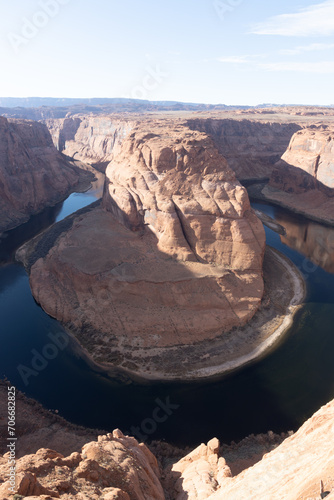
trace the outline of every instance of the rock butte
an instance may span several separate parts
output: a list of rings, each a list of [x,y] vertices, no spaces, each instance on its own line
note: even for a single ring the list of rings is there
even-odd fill
[[[80,181],[84,181],[87,188],[93,176],[72,165],[57,151],[52,142],[50,134],[46,126],[40,123],[23,120],[8,120],[0,116],[0,233],[10,229],[28,220],[31,215],[39,212],[47,206],[53,205],[60,201],[70,194],[74,189],[78,189]]]
[[[243,325],[257,312],[263,293],[262,264],[265,245],[265,236],[262,224],[251,209],[246,190],[239,184],[224,158],[220,155],[207,135],[184,127],[167,126],[164,122],[150,123],[150,134],[143,125],[133,129],[107,168],[103,208],[96,209],[76,218],[71,228],[59,236],[48,253],[40,259],[37,251],[30,272],[30,283],[35,297],[47,312],[75,330],[80,342],[82,330],[90,332],[90,352],[94,351],[94,359],[106,360],[110,350],[116,346],[144,348],[187,345],[215,337],[235,326]]]

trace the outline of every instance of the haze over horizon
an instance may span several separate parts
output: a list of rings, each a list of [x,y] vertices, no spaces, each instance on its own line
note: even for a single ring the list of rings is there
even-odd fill
[[[0,97],[25,97],[32,96],[62,98],[129,98],[156,101],[172,101],[211,104],[244,105],[252,106],[264,103],[307,105],[331,105],[334,68],[333,50],[334,46],[334,0],[319,1],[313,0],[283,0],[276,5],[260,0],[200,0],[196,3],[186,0],[181,4],[175,0],[159,5],[151,0],[115,2],[66,0],[18,0],[14,3],[0,5],[0,62],[5,77],[0,84]]]

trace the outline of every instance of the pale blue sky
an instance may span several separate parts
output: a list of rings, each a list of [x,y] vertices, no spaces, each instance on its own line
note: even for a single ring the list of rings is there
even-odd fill
[[[31,96],[54,97],[130,97],[154,100],[173,100],[195,102],[256,105],[260,103],[333,104],[334,64],[334,0],[281,0],[276,2],[259,0],[140,0],[13,0],[0,2],[0,62],[1,66],[0,97],[24,97]]]

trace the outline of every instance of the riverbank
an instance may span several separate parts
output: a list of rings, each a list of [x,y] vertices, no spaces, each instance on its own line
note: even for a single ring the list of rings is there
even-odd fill
[[[330,216],[334,213],[334,198],[330,198],[318,190],[317,197],[314,196],[314,192],[310,191],[307,193],[297,194],[286,193],[270,186],[266,183],[261,182],[247,186],[247,191],[251,201],[264,201],[273,205],[277,205],[294,213],[321,224],[333,227],[334,225],[334,216]]]
[[[282,254],[273,248],[267,246],[264,261],[264,274],[265,292],[260,308],[250,322],[243,326],[235,328],[214,339],[185,346],[176,346],[165,348],[136,349],[132,348],[113,350],[112,354],[113,358],[113,363],[102,363],[96,362],[89,351],[79,341],[74,332],[66,328],[72,340],[72,348],[95,370],[103,372],[124,382],[133,380],[139,383],[146,383],[154,381],[162,381],[187,382],[218,379],[230,373],[241,369],[250,364],[258,361],[266,356],[282,342],[293,322],[293,318],[302,305],[307,292],[305,281],[294,264]]]

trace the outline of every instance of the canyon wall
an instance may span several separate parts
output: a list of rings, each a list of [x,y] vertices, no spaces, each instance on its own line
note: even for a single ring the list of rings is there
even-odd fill
[[[242,326],[252,318],[260,306],[263,293],[262,265],[265,245],[265,234],[261,223],[252,211],[246,190],[239,184],[224,158],[219,154],[210,138],[205,134],[166,122],[151,122],[148,134],[146,122],[132,131],[107,169],[103,206],[74,217],[71,226],[51,228],[53,245],[48,248],[38,243],[29,264],[31,288],[36,299],[48,313],[69,326],[96,361],[115,362],[136,370],[137,364],[125,362],[134,354],[149,371],[148,362],[143,361],[145,352],[160,358],[159,349],[190,345],[216,338],[236,326]]]
[[[227,159],[229,165],[235,173],[238,179],[243,180],[258,179],[269,178],[276,162],[279,160],[287,148],[293,134],[302,127],[296,123],[264,122],[264,123],[253,120],[223,119],[197,119],[187,120],[187,122],[190,128],[204,132],[211,136],[220,153]]]
[[[79,184],[80,180],[86,180],[87,184],[92,175],[83,172],[66,161],[53,145],[50,135],[45,125],[31,121],[6,119],[0,116],[0,211],[1,215],[0,226],[0,233],[16,226],[28,220],[29,216],[42,210],[47,206],[54,205],[65,197]]]
[[[302,130],[294,134],[286,151],[282,156],[281,161],[277,163],[270,180],[270,185],[283,191],[300,194],[311,189],[316,189],[322,191],[329,196],[334,196],[334,129],[321,126],[318,127],[314,126]]]
[[[243,180],[269,178],[276,162],[278,161],[286,150],[293,134],[302,128],[297,123],[261,122],[254,120],[239,119],[197,118],[179,122],[191,129],[203,132],[212,138],[218,150],[227,160],[229,165],[239,179]],[[45,121],[50,131],[56,146],[59,150],[82,161],[88,161],[92,163],[106,165],[106,162],[111,161],[114,147],[121,143],[125,137],[138,122],[135,118],[131,119],[115,115],[96,116],[92,115],[74,115],[60,120],[51,119]]]
[[[135,122],[124,118],[120,119],[116,117],[110,116],[76,115],[61,119],[50,119],[45,122],[51,134],[54,144],[59,151],[69,156],[81,161],[90,163],[100,170],[104,170],[107,164],[111,161],[114,149],[120,146],[124,139],[134,126]]]
[[[314,125],[297,132],[292,138],[289,146],[281,159],[276,165],[272,173],[269,184],[261,191],[265,198],[316,220],[334,224],[334,129],[332,125]]]

